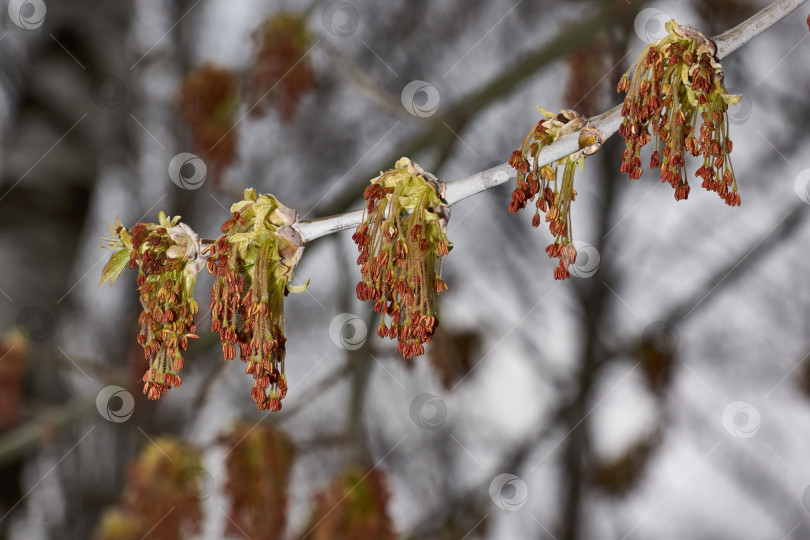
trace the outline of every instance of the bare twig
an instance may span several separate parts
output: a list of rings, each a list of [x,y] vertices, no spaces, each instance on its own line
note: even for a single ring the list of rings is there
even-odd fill
[[[70,403],[51,407],[31,420],[7,433],[0,440],[0,467],[15,458],[25,454],[40,445],[62,429],[74,424],[90,413],[96,401],[96,395],[89,397],[81,397]]]
[[[407,121],[414,121],[416,117],[407,112],[401,105],[399,99],[386,91],[368,76],[349,58],[327,40],[323,40],[322,45],[332,62],[347,79],[352,84],[371,101],[381,108],[394,116]]]

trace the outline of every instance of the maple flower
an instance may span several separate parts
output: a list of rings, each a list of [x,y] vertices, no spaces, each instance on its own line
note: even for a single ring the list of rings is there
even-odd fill
[[[287,511],[290,487],[290,479],[295,459],[295,446],[287,433],[275,426],[265,424],[257,425],[253,422],[237,421],[219,440],[229,451],[224,459],[226,477],[223,487],[230,501],[227,512],[226,534],[233,536],[241,535],[247,538],[285,538],[284,531],[287,521]]]
[[[285,373],[284,297],[290,292],[302,292],[307,286],[290,286],[294,270],[303,252],[300,235],[291,227],[296,221],[296,212],[280,203],[271,195],[258,195],[254,189],[246,189],[243,200],[231,206],[232,215],[221,227],[223,235],[208,249],[211,253],[207,265],[208,271],[216,277],[211,293],[212,330],[219,332],[225,360],[235,359],[237,345],[243,362],[247,363],[246,372],[255,379],[251,395],[259,410],[278,411],[287,392]]]
[[[366,471],[356,466],[349,466],[334,477],[327,486],[320,489],[313,495],[311,504],[312,512],[306,527],[307,533],[306,537],[315,540],[330,540],[338,538],[359,539],[392,540],[399,537],[387,512],[390,499],[390,492],[386,475],[382,470]]]
[[[509,211],[516,214],[536,198],[534,215],[532,221],[533,227],[540,227],[542,212],[555,240],[545,249],[549,257],[559,259],[559,264],[554,270],[554,278],[560,280],[570,277],[569,266],[576,261],[576,251],[572,242],[571,203],[575,200],[577,193],[573,188],[576,166],[583,168],[585,156],[596,153],[605,139],[605,135],[593,128],[574,110],[564,110],[556,114],[537,107],[544,117],[525,137],[520,149],[512,153],[509,163],[517,172],[517,181],[511,197]],[[560,138],[580,130],[579,146],[580,150],[553,163],[539,166],[539,154],[542,149]],[[563,167],[562,181],[558,183],[558,165]]]
[[[249,84],[256,104],[250,111],[251,116],[261,116],[268,107],[273,107],[284,122],[289,122],[295,113],[300,101],[315,84],[315,77],[311,59],[308,55],[313,43],[312,33],[308,28],[305,18],[298,14],[289,12],[279,12],[268,17],[253,34],[256,58],[249,74]]]
[[[20,423],[23,405],[24,385],[23,383],[26,369],[26,360],[28,356],[29,342],[17,328],[7,333],[0,335],[0,356],[3,360],[0,364],[0,433],[5,433]]]
[[[376,333],[399,341],[398,350],[406,360],[424,353],[424,343],[429,343],[438,323],[435,301],[436,295],[448,290],[447,284],[440,278],[442,259],[451,249],[445,232],[451,211],[440,197],[438,181],[418,165],[407,158],[401,158],[391,169],[374,178],[364,192],[365,205],[362,222],[352,236],[360,253],[357,261],[361,268],[362,280],[357,284],[356,292],[358,299],[374,301],[374,310],[384,315]]]
[[[655,147],[650,160],[650,168],[660,168],[662,182],[667,182],[674,188],[676,200],[686,199],[691,189],[683,173],[685,151],[694,156],[703,156],[703,164],[696,172],[696,176],[703,179],[702,188],[716,192],[729,206],[738,206],[740,202],[736,181],[729,156],[732,150],[728,124],[728,106],[738,104],[741,96],[728,94],[723,83],[722,65],[716,61],[716,45],[693,28],[670,21],[665,25],[669,35],[645,48],[619,83],[618,92],[627,92],[622,109],[623,122],[618,131],[625,140],[627,147],[623,154],[621,170],[633,179],[639,179],[642,171],[640,151],[650,140],[655,139]]]
[[[238,74],[234,71],[214,64],[207,63],[198,67],[184,78],[177,92],[176,101],[179,113],[185,122],[190,128],[195,150],[204,160],[208,168],[209,176],[214,182],[220,182],[224,170],[235,158],[238,139],[238,130],[232,129],[236,122],[236,116],[241,99]]]
[[[139,455],[130,462],[127,469],[126,482],[120,501],[117,505],[103,512],[93,538],[97,540],[113,540],[149,538],[173,538],[200,537],[204,523],[203,497],[207,494],[199,490],[210,487],[199,483],[209,476],[202,467],[202,449],[169,436],[163,436],[156,439],[153,444],[145,445]]]
[[[183,368],[184,362],[181,351],[186,349],[189,339],[196,338],[194,316],[199,307],[193,297],[194,284],[204,262],[201,256],[202,248],[199,237],[186,225],[179,222],[180,216],[170,218],[160,211],[158,224],[139,223],[127,231],[117,217],[114,224],[108,224],[111,236],[106,247],[115,251],[103,269],[100,284],[109,279],[111,286],[127,266],[140,271],[137,280],[142,311],[139,317],[140,331],[137,341],[142,347],[150,367],[143,376],[144,392],[151,399],[158,399],[167,389],[182,385],[178,372]]]

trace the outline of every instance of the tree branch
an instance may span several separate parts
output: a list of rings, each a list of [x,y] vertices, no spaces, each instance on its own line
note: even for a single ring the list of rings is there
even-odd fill
[[[777,0],[739,25],[713,38],[717,48],[717,58],[720,59],[735,51],[806,2],[808,0]],[[445,188],[445,200],[451,205],[478,193],[515,179],[515,171],[506,162],[493,168],[472,175],[462,179],[444,184]],[[302,237],[304,243],[326,235],[359,226],[363,217],[360,210],[334,216],[297,222],[294,227]],[[579,150],[579,130],[564,137],[541,149],[538,160],[539,165],[548,164]],[[621,104],[606,112],[589,120],[589,125],[599,130],[608,138],[616,132],[621,124]]]
[[[807,0],[776,0],[762,10],[740,24],[713,39],[717,47],[717,58],[722,58],[732,53],[758,35],[802,5]]]
[[[358,186],[361,193],[372,174],[388,167],[403,155],[416,159],[419,153],[455,139],[444,124],[459,133],[479,114],[499,99],[514,92],[539,70],[588,43],[595,34],[608,28],[612,24],[632,16],[632,12],[639,10],[639,5],[607,2],[603,8],[589,13],[590,17],[561,31],[537,48],[528,52],[481,87],[474,90],[449,106],[446,113],[432,117],[428,129],[400,144],[396,152],[388,154],[366,173],[358,175],[342,193],[328,203],[314,208],[316,214],[345,212],[357,199]]]

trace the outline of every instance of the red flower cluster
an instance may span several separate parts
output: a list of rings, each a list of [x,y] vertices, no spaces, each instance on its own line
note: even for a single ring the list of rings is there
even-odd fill
[[[180,257],[173,257],[173,250],[180,247],[172,238],[166,227],[143,223],[138,223],[128,232],[131,237],[130,268],[139,267],[138,286],[143,310],[139,317],[141,328],[137,341],[143,347],[145,356],[150,363],[150,367],[143,376],[144,387],[143,391],[151,399],[158,399],[167,389],[181,386],[181,379],[178,373],[183,367],[184,361],[180,351],[187,349],[188,339],[197,337],[193,317],[199,307],[193,298],[193,282],[196,272],[184,275],[187,264],[192,264]],[[120,237],[123,227],[119,226],[116,232]]]
[[[307,532],[306,537],[315,540],[330,540],[338,538],[357,539],[392,540],[399,537],[387,512],[390,496],[387,479],[383,471],[374,469],[367,471],[358,467],[348,467],[332,479],[329,484],[315,493],[312,499],[312,514],[306,528]]]
[[[229,360],[235,358],[238,344],[242,361],[247,363],[246,372],[255,379],[251,395],[259,410],[277,411],[281,409],[281,401],[287,394],[287,381],[284,373],[285,345],[283,304],[292,275],[292,270],[300,257],[302,249],[288,233],[290,229],[284,226],[290,211],[270,195],[256,196],[255,190],[246,190],[245,200],[232,206],[233,214],[222,227],[222,235],[210,248],[211,252],[207,265],[208,270],[215,278],[211,293],[212,330],[220,333],[224,359]],[[256,225],[257,215],[266,218]]]
[[[199,482],[204,481],[206,473],[202,467],[202,452],[199,448],[171,437],[165,436],[159,438],[152,444],[145,445],[140,454],[127,467],[126,484],[119,503],[114,507],[105,511],[92,538],[96,540],[131,540],[148,537],[162,539],[192,537],[200,537],[204,525],[203,498],[208,494],[200,491],[209,487]]]
[[[729,156],[733,147],[732,142],[728,137],[728,128],[726,114],[727,105],[718,96],[713,96],[714,103],[707,104],[706,110],[702,112],[702,124],[697,144],[700,154],[704,159],[703,165],[696,171],[696,176],[703,179],[702,188],[715,192],[730,206],[740,206],[741,201]]]
[[[660,168],[662,182],[667,182],[674,188],[676,200],[686,199],[691,188],[683,174],[685,152],[704,159],[703,165],[696,171],[696,176],[703,179],[702,188],[718,193],[729,206],[739,206],[740,200],[729,156],[733,145],[728,137],[728,105],[737,103],[740,97],[727,94],[723,82],[722,68],[715,58],[716,46],[689,26],[679,26],[673,22],[667,23],[668,36],[648,46],[636,60],[630,70],[622,78],[618,86],[618,92],[627,92],[622,109],[624,119],[619,131],[628,146],[623,153],[621,171],[638,180],[642,171],[640,151],[651,139],[655,139],[655,147],[650,160],[650,168]],[[698,135],[697,124],[699,116],[702,122]]]
[[[600,148],[603,136],[592,128],[584,127],[580,139],[581,150],[559,161],[564,162],[562,183],[558,185],[558,163],[539,166],[539,154],[543,147],[552,143],[560,137],[581,128],[584,123],[581,116],[574,111],[566,110],[557,115],[541,110],[545,116],[524,139],[521,149],[513,152],[508,162],[517,172],[517,182],[511,197],[509,211],[516,214],[536,198],[534,215],[532,221],[533,227],[539,227],[541,220],[540,213],[544,214],[555,241],[545,249],[549,257],[559,259],[559,264],[554,270],[554,278],[560,280],[570,277],[569,266],[576,261],[576,250],[572,244],[571,203],[575,200],[577,192],[573,188],[574,175],[577,165],[582,163],[586,154],[590,155]]]
[[[398,350],[406,360],[424,353],[424,343],[429,343],[438,323],[435,306],[435,296],[448,289],[447,284],[440,278],[442,257],[448,254],[450,248],[446,235],[446,225],[450,209],[443,204],[436,190],[438,186],[425,180],[426,173],[417,165],[404,158],[395,167],[375,178],[363,193],[366,203],[363,221],[352,237],[360,253],[358,261],[363,279],[357,284],[356,291],[358,299],[374,301],[374,310],[384,315],[376,333],[399,341]],[[391,317],[390,326],[386,324],[386,315]]]
[[[224,488],[229,500],[226,534],[230,536],[243,536],[247,538],[284,538],[287,519],[289,484],[295,456],[295,448],[289,436],[282,430],[267,424],[257,426],[254,422],[237,421],[228,433],[219,440],[229,450],[225,459],[226,478]]]
[[[26,359],[28,355],[28,343],[21,332],[14,330],[9,333],[0,336],[0,356],[3,360],[0,364],[0,433],[4,433],[19,424],[24,387],[23,383],[26,369]]]
[[[308,55],[312,39],[304,19],[294,13],[279,13],[267,18],[253,36],[256,49],[256,60],[249,75],[256,106],[250,111],[253,116],[263,115],[269,105],[274,107],[283,121],[290,122],[303,95],[314,85],[315,77]]]
[[[277,411],[281,409],[281,401],[287,394],[287,383],[284,375],[285,339],[283,331],[283,292],[273,295],[273,310],[269,308],[268,297],[256,299],[252,288],[245,294],[245,280],[238,270],[245,267],[245,261],[239,256],[237,248],[229,243],[227,236],[221,236],[214,245],[208,264],[208,271],[216,277],[211,293],[212,331],[219,332],[224,359],[233,360],[236,354],[235,345],[239,345],[241,360],[247,363],[245,372],[253,377],[255,383],[250,395],[260,410]],[[241,219],[236,211],[231,219],[237,224]],[[223,233],[231,232],[227,227],[223,226]],[[237,324],[237,314],[241,322],[241,329]],[[262,287],[267,288],[267,276]],[[263,266],[267,269],[266,258]],[[263,263],[257,259],[256,265]]]
[[[238,130],[233,129],[236,122],[236,114],[241,98],[239,91],[237,74],[228,69],[210,64],[204,64],[189,74],[184,80],[177,93],[176,101],[180,114],[191,129],[195,151],[203,158],[208,168],[208,177],[215,182],[219,182],[222,170],[235,159]]]

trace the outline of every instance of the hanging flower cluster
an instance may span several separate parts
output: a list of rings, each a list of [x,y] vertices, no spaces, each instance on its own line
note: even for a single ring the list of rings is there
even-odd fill
[[[311,59],[307,56],[312,45],[312,36],[304,18],[297,14],[289,12],[280,12],[267,18],[253,34],[256,56],[255,62],[250,71],[249,78],[255,104],[250,110],[252,116],[261,116],[270,106],[275,109],[283,121],[289,122],[295,113],[300,101],[316,82]]]
[[[740,202],[736,181],[729,156],[732,150],[728,124],[727,105],[736,105],[742,96],[728,94],[724,86],[722,68],[715,58],[716,45],[691,26],[681,26],[672,21],[666,23],[667,36],[645,48],[619,83],[617,90],[627,92],[622,110],[623,122],[619,130],[626,143],[621,170],[633,179],[638,179],[642,171],[640,151],[651,139],[655,139],[655,148],[651,157],[650,168],[660,167],[662,182],[668,182],[675,190],[675,200],[688,198],[690,187],[683,174],[684,150],[693,156],[703,156],[703,164],[696,172],[696,176],[703,179],[702,188],[716,192],[729,206],[739,206]],[[698,132],[698,116],[702,122]]]
[[[0,434],[4,433],[15,427],[20,421],[23,401],[24,387],[23,383],[25,375],[29,344],[27,340],[17,328],[7,333],[0,335],[0,380]]]
[[[164,436],[145,446],[137,458],[128,466],[126,486],[119,504],[104,512],[93,538],[97,540],[138,540],[147,537],[160,539],[194,537],[201,536],[204,521],[203,500],[207,494],[199,490],[209,487],[198,483],[208,475],[202,467],[202,451],[197,447],[168,436]]]
[[[395,163],[395,168],[382,173],[370,182],[364,193],[365,205],[362,223],[353,235],[353,239],[358,246],[362,279],[355,290],[359,299],[374,301],[374,310],[384,315],[376,333],[399,341],[398,350],[406,360],[424,353],[423,344],[429,342],[438,324],[435,305],[435,296],[448,289],[447,284],[440,278],[442,258],[451,250],[445,233],[451,211],[438,194],[439,186],[435,178],[406,157]]]
[[[292,441],[284,430],[266,424],[257,426],[255,422],[237,421],[226,435],[221,437],[220,441],[228,451],[225,458],[225,470],[227,478],[223,487],[230,501],[227,510],[226,534],[234,537],[243,536],[247,538],[283,538],[287,522],[290,477],[295,459],[295,449]]]
[[[524,139],[520,149],[513,152],[508,162],[517,172],[517,183],[511,197],[509,211],[516,214],[536,197],[535,212],[532,221],[533,227],[539,227],[541,220],[540,213],[544,213],[551,233],[556,239],[545,249],[549,257],[559,259],[559,264],[554,270],[554,278],[560,280],[570,277],[569,266],[575,262],[577,253],[572,242],[571,203],[575,200],[577,192],[572,188],[576,167],[584,168],[584,156],[593,154],[600,148],[605,137],[597,130],[588,126],[582,116],[572,110],[564,110],[557,114],[538,108],[544,117]],[[580,129],[580,150],[553,163],[539,166],[539,155],[542,149],[560,138]],[[558,183],[558,165],[563,167],[562,183]]]
[[[195,150],[205,161],[208,167],[209,176],[216,184],[221,181],[222,172],[235,159],[238,131],[234,127],[237,121],[236,116],[241,99],[238,76],[235,72],[226,68],[207,63],[200,66],[185,77],[177,92],[176,103],[181,116],[190,128]]]
[[[312,512],[305,537],[315,540],[328,540],[339,538],[389,540],[399,537],[387,512],[390,496],[387,479],[384,472],[377,470],[368,471],[356,466],[349,467],[333,478],[329,484],[314,494],[312,498]]]
[[[611,84],[604,74],[612,70],[612,50],[608,35],[602,35],[593,38],[571,53],[566,60],[568,73],[563,94],[565,102],[570,103],[585,117],[595,115],[607,105],[606,100],[607,89]]]
[[[127,266],[140,269],[137,281],[143,310],[139,318],[141,328],[138,340],[149,363],[149,368],[143,376],[144,392],[151,399],[157,399],[169,388],[181,386],[179,373],[184,363],[181,351],[187,349],[188,339],[197,337],[193,318],[198,309],[193,293],[195,280],[204,263],[200,256],[202,249],[199,237],[186,224],[178,223],[180,217],[169,218],[161,211],[158,224],[139,223],[127,231],[117,218],[115,224],[108,224],[111,236],[106,247],[115,251],[103,270],[100,284],[109,279],[112,284]]]
[[[253,376],[254,386],[251,395],[259,410],[278,411],[288,389],[284,371],[285,345],[283,301],[288,292],[301,292],[306,286],[294,287],[289,284],[293,277],[293,272],[303,252],[300,236],[290,227],[296,220],[296,212],[280,203],[271,195],[258,195],[254,189],[246,189],[243,200],[231,206],[232,215],[221,228],[223,234],[211,247],[207,268],[216,278],[211,292],[212,330],[219,332],[225,360],[235,359],[237,344],[240,350],[242,361],[247,363],[246,373]]]

